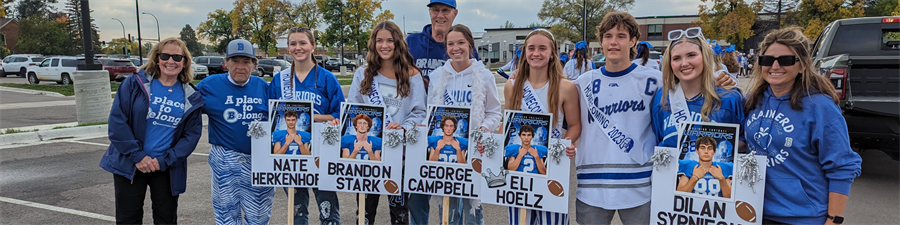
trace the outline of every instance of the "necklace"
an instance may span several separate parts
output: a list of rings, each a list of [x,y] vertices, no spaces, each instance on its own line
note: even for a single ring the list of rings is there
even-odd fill
[[[699,99],[701,95],[701,93],[700,93],[696,94],[696,95],[692,97],[687,99],[689,101],[695,101]]]

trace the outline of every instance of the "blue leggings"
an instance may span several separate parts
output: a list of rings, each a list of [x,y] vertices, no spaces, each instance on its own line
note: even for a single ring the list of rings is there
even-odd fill
[[[216,224],[268,224],[271,216],[272,207],[275,190],[273,187],[255,187],[251,185],[251,155],[246,154],[226,149],[222,146],[212,145],[208,160],[211,171],[211,195],[215,216]]]

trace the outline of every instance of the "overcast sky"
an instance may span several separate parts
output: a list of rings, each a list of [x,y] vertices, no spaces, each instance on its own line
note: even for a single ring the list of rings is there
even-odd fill
[[[507,20],[518,26],[522,26],[539,21],[537,15],[543,0],[457,0],[459,14],[454,22],[467,25],[474,31],[482,31],[486,28],[497,28]],[[189,24],[195,29],[201,22],[206,20],[208,13],[218,9],[230,10],[233,6],[233,0],[139,0],[140,11],[154,14],[159,20],[159,29],[163,38],[177,36],[185,24]],[[101,40],[109,40],[122,37],[122,25],[110,18],[119,18],[124,24],[125,32],[137,36],[137,27],[135,2],[128,0],[91,0],[90,5],[93,11],[92,16],[99,28]],[[402,28],[405,20],[405,30],[418,31],[429,22],[427,7],[428,0],[385,0],[382,8],[395,14],[395,22]],[[701,0],[636,0],[631,12],[635,17],[661,15],[692,15],[697,14]],[[151,15],[141,15],[141,31],[143,39],[157,39],[157,23]],[[59,11],[64,8],[61,2],[57,7]]]

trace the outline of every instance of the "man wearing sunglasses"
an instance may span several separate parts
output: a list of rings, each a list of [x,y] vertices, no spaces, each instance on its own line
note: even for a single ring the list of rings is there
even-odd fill
[[[667,36],[668,40],[677,40],[684,36],[688,38],[704,38],[700,27],[692,27],[684,30],[676,29],[669,32]],[[724,73],[725,74],[729,74],[727,70],[723,65],[723,69],[715,72],[714,74],[716,77],[716,85],[722,87],[730,86],[734,86],[738,84],[737,78],[729,75],[727,76],[719,76]]]
[[[261,78],[249,75],[257,67],[257,61],[252,44],[245,39],[236,39],[229,43],[226,50],[226,66],[228,73],[209,76],[197,85],[207,103],[202,110],[209,117],[209,141],[211,145],[209,160],[211,172],[211,195],[217,224],[240,224],[244,221],[249,224],[268,224],[275,191],[273,187],[255,187],[250,184],[251,156],[250,138],[245,135],[248,130],[248,124],[254,120],[267,120],[267,82]]]

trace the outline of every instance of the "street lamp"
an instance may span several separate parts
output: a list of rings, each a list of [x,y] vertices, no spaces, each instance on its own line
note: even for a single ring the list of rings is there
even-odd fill
[[[142,14],[147,14],[153,16],[156,21],[157,28],[158,32],[158,37],[157,41],[160,42],[161,40],[159,25],[158,19],[157,18],[154,14],[146,12],[142,12]]]
[[[111,18],[114,20],[118,21],[122,25],[123,31],[123,39],[125,43],[124,46],[126,46],[126,47],[123,47],[123,55],[127,54],[127,53],[124,49],[127,47],[127,43],[128,40],[126,36],[125,31],[124,23],[120,20],[116,18]]]
[[[583,10],[583,12],[582,19],[583,17],[582,32],[583,39],[586,43],[587,42],[586,35],[586,17],[587,19],[586,12],[586,0],[583,0],[583,3],[580,5],[575,4],[575,6],[581,6]]]

